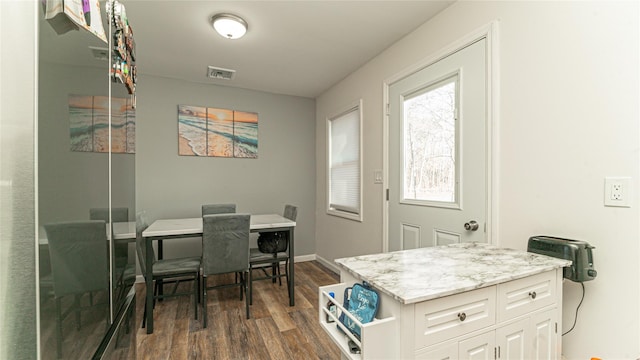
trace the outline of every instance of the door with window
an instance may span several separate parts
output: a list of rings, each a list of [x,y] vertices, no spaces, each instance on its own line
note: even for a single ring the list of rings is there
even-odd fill
[[[487,91],[486,40],[482,39],[392,84],[389,89],[389,232],[388,237],[389,251],[473,241],[486,242],[487,176]]]

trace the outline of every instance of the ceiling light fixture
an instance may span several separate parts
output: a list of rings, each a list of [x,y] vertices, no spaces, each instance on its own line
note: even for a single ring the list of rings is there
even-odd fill
[[[214,15],[211,19],[211,23],[214,29],[222,36],[229,39],[238,39],[242,37],[246,32],[248,28],[247,22],[243,19],[238,16],[226,13],[223,13]]]

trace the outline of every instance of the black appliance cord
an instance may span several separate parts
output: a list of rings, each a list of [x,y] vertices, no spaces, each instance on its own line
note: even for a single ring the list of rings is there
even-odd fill
[[[566,335],[567,334],[573,330],[576,325],[577,322],[578,312],[583,301],[585,296],[585,287],[583,282],[581,282],[582,290],[582,297],[576,309],[576,312],[573,325],[572,326],[569,330],[562,334],[562,336]]]

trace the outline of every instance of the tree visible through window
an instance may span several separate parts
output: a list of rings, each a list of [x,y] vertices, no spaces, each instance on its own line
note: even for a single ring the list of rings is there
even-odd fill
[[[457,201],[456,140],[457,76],[447,79],[406,97],[404,101],[403,135],[404,168],[403,191],[404,199],[425,201],[453,203]]]

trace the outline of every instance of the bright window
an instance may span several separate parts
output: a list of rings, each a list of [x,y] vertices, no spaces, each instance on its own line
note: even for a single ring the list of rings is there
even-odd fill
[[[450,207],[458,202],[458,180],[459,174],[457,160],[457,124],[456,120],[457,108],[458,81],[457,75],[439,82],[405,97],[403,104],[403,162],[404,166],[403,187],[403,200],[407,202],[418,202],[432,205]]]
[[[360,102],[334,117],[328,119],[328,213],[356,220],[362,221],[361,208],[361,105]]]

